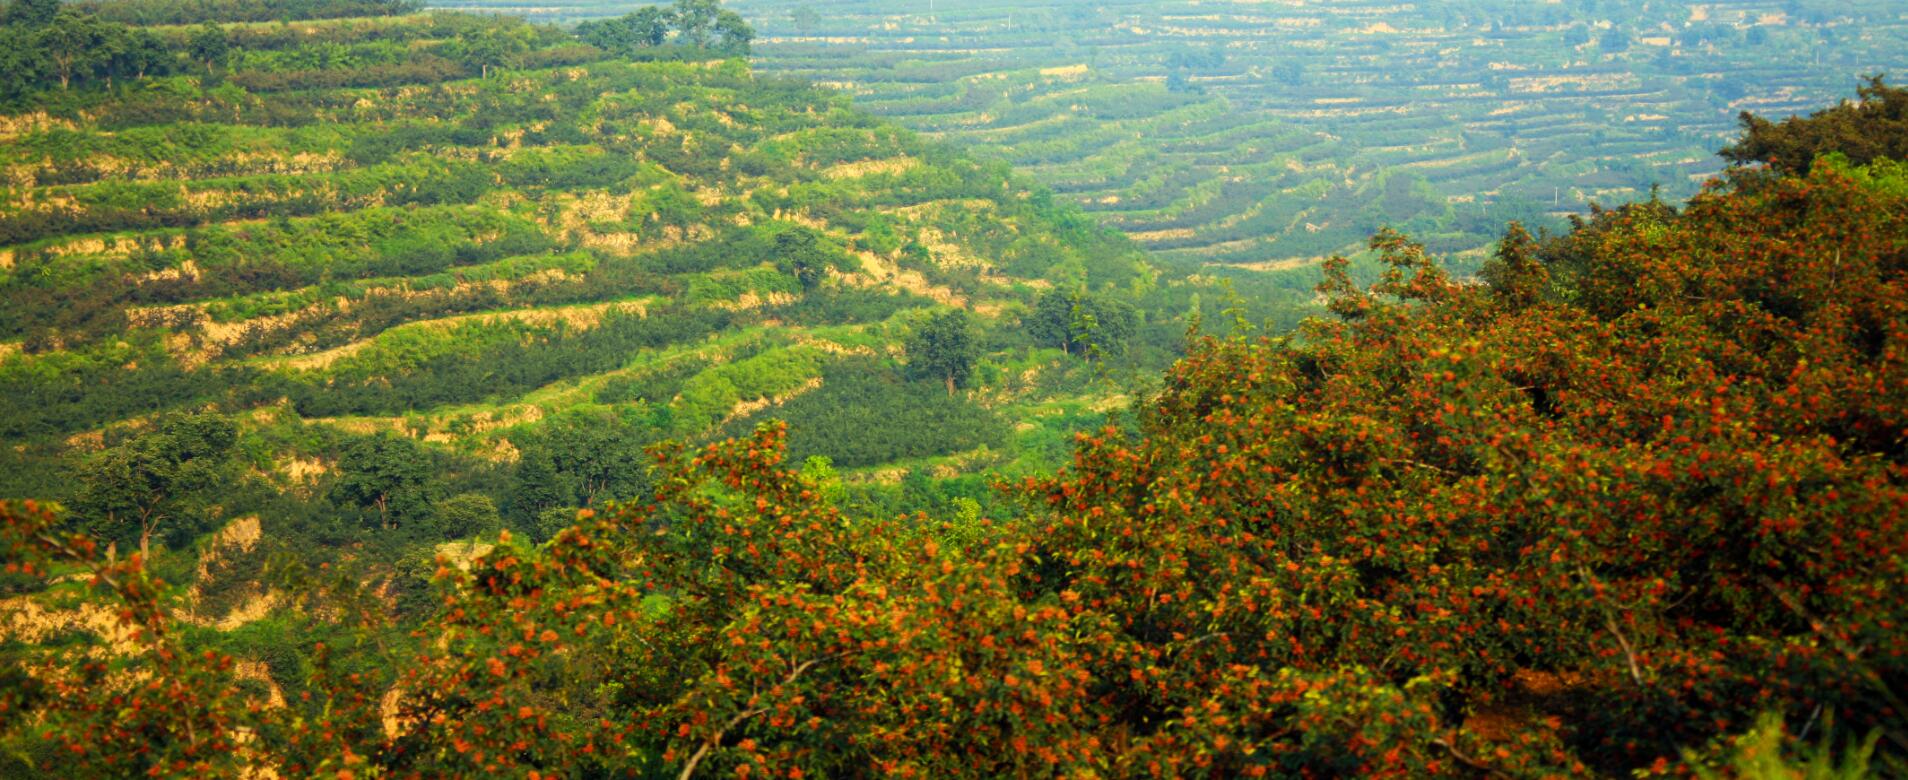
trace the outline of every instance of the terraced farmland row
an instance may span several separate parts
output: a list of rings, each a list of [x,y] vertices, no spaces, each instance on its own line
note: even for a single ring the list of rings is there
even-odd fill
[[[1356,244],[1381,224],[1404,227],[1439,248],[1458,252],[1482,247],[1508,218],[1530,221],[1648,195],[1653,187],[1681,199],[1722,166],[1713,153],[1732,136],[1739,111],[1782,115],[1851,95],[1858,75],[1908,66],[1908,8],[1884,0],[1821,1],[1611,2],[1167,1],[750,0],[733,4],[764,32],[755,50],[759,68],[843,89],[863,108],[1013,163],[1161,254],[1193,262],[1245,263],[1311,257]],[[554,2],[523,9],[557,20],[617,12],[617,5]]]
[[[246,49],[215,76],[175,75],[132,89],[73,96],[77,106],[0,117],[0,391],[0,469],[25,480],[29,465],[82,456],[169,411],[217,408],[246,419],[264,469],[327,457],[309,436],[399,434],[451,456],[508,469],[553,431],[626,431],[630,440],[703,439],[779,416],[794,419],[797,455],[826,455],[877,485],[911,469],[968,474],[1062,456],[1074,425],[1101,416],[1108,395],[1085,362],[1019,337],[1018,319],[1043,291],[1063,283],[1110,290],[1153,277],[1136,247],[1071,210],[1031,197],[1000,162],[980,162],[850,108],[841,97],[784,80],[757,79],[745,63],[675,52],[682,61],[616,62],[552,29],[468,16],[229,27]],[[971,313],[981,340],[975,390],[954,396],[937,382],[904,382],[903,341],[925,315],[958,308]],[[320,73],[333,82],[386,80],[374,87],[297,83],[306,50],[357,45],[396,24],[414,35],[413,50],[444,53],[444,72],[333,68]],[[514,67],[483,73],[455,59],[471,39],[521,40]],[[808,393],[827,402],[784,412],[782,406]],[[1157,323],[1175,342],[1183,324]]]

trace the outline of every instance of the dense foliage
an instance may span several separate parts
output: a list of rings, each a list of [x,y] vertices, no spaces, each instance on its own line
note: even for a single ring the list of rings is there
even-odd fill
[[[732,53],[742,27],[710,3],[677,4],[682,29],[656,49],[606,52],[566,30],[500,17],[430,12],[396,16],[397,5],[279,4],[287,19],[225,24],[195,15],[247,17],[269,4],[26,4],[8,12],[8,41],[41,41],[68,27],[157,42],[162,60],[142,76],[113,60],[78,59],[65,89],[45,69],[20,72],[0,122],[0,494],[64,506],[53,525],[23,534],[0,579],[0,775],[221,774],[240,766],[273,765],[290,778],[337,747],[300,730],[344,729],[353,751],[371,750],[383,727],[350,732],[347,712],[384,699],[410,632],[436,615],[435,557],[472,558],[504,530],[543,543],[574,524],[577,513],[657,490],[646,448],[665,440],[711,442],[775,417],[795,420],[794,447],[832,500],[878,512],[1012,510],[982,474],[1045,472],[1066,457],[1068,435],[1109,419],[1121,387],[1167,364],[1212,280],[1160,276],[1129,242],[1028,186],[1001,163],[983,163],[852,110],[845,98],[800,83],[755,77]],[[1020,325],[1041,289],[1058,281],[1150,312],[1127,351],[1082,362],[1037,346]],[[83,570],[95,564],[137,575],[130,593],[167,624],[139,637],[113,632],[111,614],[95,610]],[[163,746],[169,696],[226,695],[186,725],[193,746]],[[195,679],[126,695],[112,681],[147,675],[172,681],[189,668]],[[1299,296],[1267,298],[1259,312],[1294,321],[1308,305]],[[9,729],[24,722],[86,736],[71,745]],[[40,552],[56,555],[52,580],[18,568]]]
[[[0,106],[12,106],[26,97],[51,88],[61,90],[168,74],[180,68],[183,54],[152,32],[105,20],[95,15],[67,8],[56,0],[17,0],[0,11],[0,67],[8,76],[0,85]]]
[[[678,45],[710,49],[723,54],[748,54],[755,32],[736,12],[720,9],[716,0],[678,0],[673,7],[647,6],[617,18],[590,21],[577,25],[575,32],[580,39],[603,50],[625,56],[636,56],[646,49],[652,49],[672,42]]]
[[[72,5],[110,21],[136,25],[188,25],[206,22],[271,22],[396,15],[415,11],[420,5],[413,0],[82,0]]]
[[[1859,90],[1859,102],[1847,102],[1805,118],[1794,116],[1776,123],[1746,112],[1742,116],[1743,136],[1737,143],[1721,151],[1723,156],[1738,163],[1763,163],[1789,174],[1806,173],[1821,156],[1837,152],[1858,165],[1880,159],[1908,160],[1908,89],[1891,87],[1878,74]]]
[[[0,775],[225,777],[996,776],[1550,776],[1783,771],[1801,753],[1908,773],[1908,192],[1897,91],[1875,78],[1860,103],[1777,124],[1748,118],[1737,170],[1685,207],[1655,199],[1580,217],[1561,235],[1512,226],[1474,277],[1453,274],[1399,232],[1380,231],[1368,257],[1306,269],[1156,268],[1129,242],[1007,171],[876,121],[835,96],[710,58],[748,45],[748,26],[709,0],[689,0],[567,30],[360,1],[283,4],[274,24],[217,24],[272,4],[154,0],[74,8],[15,0],[3,33],[42,68],[0,127],[0,492],[52,500],[0,505]],[[1455,212],[1416,170],[1385,170],[1360,183],[1287,192],[1354,213],[1334,231],[1443,227]],[[153,42],[164,65],[142,75],[119,57],[127,40]],[[1090,89],[1073,99],[1108,115],[1151,110]],[[1594,45],[1613,53],[1634,45],[1613,27]],[[1184,338],[1223,318],[1229,336]]]
[[[132,631],[99,660],[90,641],[34,643],[1,695],[9,761],[76,774],[228,775],[263,766],[283,775],[742,776],[1548,776],[1783,771],[1803,732],[1834,724],[1818,753],[1899,772],[1908,744],[1908,350],[1908,167],[1885,158],[1860,166],[1830,155],[1802,176],[1744,177],[1676,209],[1659,203],[1601,213],[1569,234],[1539,241],[1514,226],[1476,284],[1451,278],[1420,247],[1391,232],[1373,239],[1387,270],[1363,286],[1335,259],[1320,289],[1335,316],[1286,336],[1202,337],[1142,410],[1137,429],[1082,436],[1070,468],[1008,486],[1029,512],[997,521],[959,510],[938,518],[844,513],[839,480],[821,457],[791,469],[784,425],[700,447],[656,445],[645,484],[608,484],[634,468],[627,419],[572,417],[522,446],[547,503],[629,489],[637,500],[572,514],[532,548],[506,532],[475,554],[438,556],[436,615],[399,640],[345,588],[312,587],[288,614],[314,636],[293,700],[262,707],[222,649],[191,650],[140,556],[122,560],[33,504],[3,507],[9,578],[91,573],[108,621]],[[417,493],[427,469],[399,438],[365,440],[339,495],[390,524],[401,494],[444,529],[494,528],[499,510],[478,496]],[[622,394],[692,396],[694,380],[665,371]],[[183,453],[224,434],[180,418],[165,427]],[[828,373],[822,387],[857,394],[880,374],[866,366],[861,384]],[[744,357],[747,372],[802,359],[799,353]],[[920,403],[952,400],[937,382],[918,382]]]

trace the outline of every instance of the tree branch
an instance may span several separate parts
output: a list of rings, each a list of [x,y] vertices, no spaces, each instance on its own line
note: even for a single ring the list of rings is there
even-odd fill
[[[1478,771],[1483,772],[1493,777],[1505,778],[1510,777],[1505,772],[1482,762],[1468,757],[1458,750],[1452,742],[1440,738],[1431,741],[1431,744],[1443,749],[1461,764]]]
[[[1599,602],[1598,607],[1606,622],[1606,626],[1618,643],[1625,656],[1630,676],[1638,688],[1647,687],[1634,648],[1624,635],[1608,607]],[[1592,586],[1599,584],[1586,566],[1579,566],[1579,574]]]
[[[713,748],[720,744],[726,733],[747,720],[767,712],[770,707],[757,707],[737,714],[703,742],[678,775],[678,780],[689,780],[699,765]],[[790,674],[777,687],[791,685],[806,671],[818,663],[840,656],[836,654],[806,661],[794,667]]]

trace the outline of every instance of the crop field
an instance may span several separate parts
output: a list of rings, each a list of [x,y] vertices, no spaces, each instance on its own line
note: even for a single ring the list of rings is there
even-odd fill
[[[1289,265],[1357,246],[1378,226],[1397,226],[1444,252],[1465,253],[1488,245],[1506,220],[1552,225],[1558,216],[1650,196],[1683,199],[1723,166],[1713,153],[1733,135],[1740,111],[1781,116],[1853,95],[1859,75],[1908,67],[1908,6],[1882,0],[1723,0],[1719,2],[1550,2],[1221,1],[751,0],[732,4],[763,32],[754,53],[759,71],[800,77],[853,94],[859,107],[1013,164],[1171,262]],[[622,3],[448,1],[445,6],[493,8],[558,22],[622,12]]]

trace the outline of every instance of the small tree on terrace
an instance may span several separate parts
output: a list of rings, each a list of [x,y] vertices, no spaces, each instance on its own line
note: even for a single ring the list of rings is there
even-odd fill
[[[805,289],[812,289],[820,284],[831,264],[831,256],[820,247],[817,234],[810,229],[797,227],[775,235],[776,266],[779,270],[796,278]]]
[[[63,89],[68,89],[74,79],[87,79],[105,66],[108,59],[112,30],[93,16],[63,9],[51,23],[39,29],[35,41],[52,67]]]
[[[474,35],[462,38],[464,61],[467,67],[476,67],[484,78],[488,78],[492,69],[506,67],[516,62],[517,57],[527,50],[528,45],[521,39],[495,27]]]
[[[431,502],[431,468],[428,457],[415,442],[386,433],[377,436],[354,440],[345,446],[339,460],[342,477],[333,489],[333,499],[364,509],[376,509],[381,527],[394,528],[413,518],[427,516]]]
[[[188,51],[194,60],[204,65],[209,74],[216,64],[223,63],[231,51],[230,39],[224,30],[214,22],[206,21],[191,37],[188,44]]]
[[[908,370],[911,377],[938,379],[944,383],[949,396],[953,396],[957,389],[967,385],[972,375],[977,351],[969,315],[963,310],[952,310],[934,316],[919,325],[907,340]]]
[[[236,426],[213,413],[163,417],[152,431],[99,453],[85,468],[74,510],[88,531],[101,538],[123,543],[137,538],[143,555],[149,553],[150,540],[166,526],[208,511],[207,490],[234,481],[231,453],[237,437]]]
[[[670,13],[656,6],[647,6],[618,18],[585,22],[578,25],[575,31],[578,39],[611,53],[627,56],[635,53],[638,49],[659,46],[666,42],[670,29]]]

